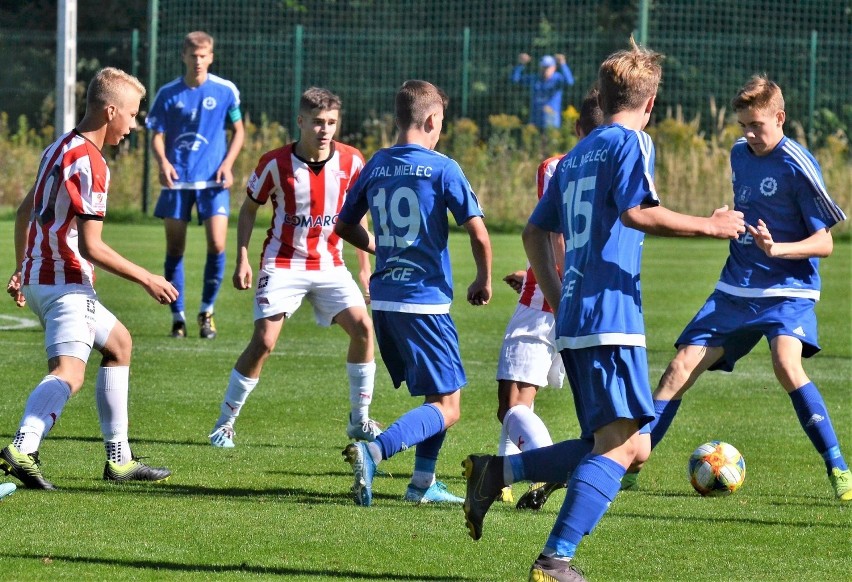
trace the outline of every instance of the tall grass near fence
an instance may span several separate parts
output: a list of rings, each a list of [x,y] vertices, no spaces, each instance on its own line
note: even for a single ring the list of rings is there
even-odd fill
[[[492,228],[516,229],[524,224],[535,203],[535,171],[541,160],[548,156],[567,151],[577,143],[572,129],[578,113],[572,106],[564,112],[562,129],[543,135],[513,115],[500,114],[490,116],[487,128],[481,128],[471,119],[460,119],[448,124],[438,148],[459,162],[480,199]],[[657,152],[656,185],[664,205],[682,212],[703,215],[732,200],[728,155],[732,144],[740,135],[739,129],[724,109],[717,111],[711,104],[712,130],[708,133],[700,128],[708,126],[698,118],[685,119],[679,109],[665,112],[662,119],[646,129],[654,140]],[[32,184],[41,151],[50,141],[50,128],[38,131],[23,124],[13,133],[6,117],[0,113],[0,208],[8,210],[16,206]],[[140,133],[135,149],[128,140],[120,146],[106,150],[111,169],[110,210],[133,213],[142,209],[142,177],[144,165],[144,133]],[[825,139],[814,153],[821,165],[828,190],[839,205],[848,213],[852,208],[852,158],[847,135],[840,129]],[[255,122],[248,120],[245,146],[234,167],[234,210],[242,202],[245,186],[260,156],[267,151],[285,144],[291,139],[286,128],[276,122],[262,119]],[[367,158],[379,148],[391,145],[395,139],[392,117],[386,115],[365,121],[358,133],[342,137],[343,141],[359,147]],[[801,143],[807,143],[801,126],[791,122],[786,129],[788,135]],[[157,194],[156,165],[151,161],[149,194],[152,206]],[[849,233],[848,221],[836,228],[836,232]]]

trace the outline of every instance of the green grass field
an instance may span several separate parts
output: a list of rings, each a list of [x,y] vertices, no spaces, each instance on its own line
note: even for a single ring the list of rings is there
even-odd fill
[[[374,507],[356,508],[348,496],[352,473],[341,457],[348,401],[344,367],[346,339],[341,329],[317,329],[307,305],[286,325],[276,351],[237,423],[237,449],[213,449],[207,441],[232,365],[250,335],[252,292],[237,293],[230,285],[234,232],[230,233],[227,278],[217,305],[218,339],[201,341],[193,323],[186,341],[169,339],[170,316],[139,288],[102,272],[96,284],[103,302],[127,325],[136,341],[131,375],[130,432],[134,452],[175,472],[167,483],[118,485],[102,482],[103,451],[93,397],[94,356],[83,391],[71,401],[41,449],[43,472],[62,489],[52,493],[20,489],[1,503],[0,580],[456,580],[499,581],[524,580],[550,529],[564,493],[558,491],[540,513],[521,513],[512,506],[495,505],[486,520],[483,540],[475,543],[468,537],[460,507],[415,507],[401,501],[413,463],[413,452],[402,453],[382,465],[391,475],[376,478]],[[687,397],[676,422],[642,474],[639,491],[621,494],[592,536],[581,547],[576,560],[591,581],[638,580],[849,580],[852,569],[852,507],[841,507],[833,498],[821,460],[800,428],[786,396],[773,378],[767,347],[763,343],[730,374],[706,374]],[[459,300],[453,308],[470,383],[464,391],[461,421],[449,432],[438,466],[439,476],[455,494],[464,494],[460,462],[467,453],[497,451],[495,364],[504,329],[517,297],[499,278],[525,264],[518,234],[493,235],[495,294],[491,305],[476,309]],[[726,254],[726,243],[646,238],[643,286],[652,381],[656,381],[673,352],[672,342],[710,291]],[[823,263],[823,299],[818,305],[822,352],[806,366],[823,393],[848,460],[852,461],[850,265],[852,243],[837,242],[834,255]],[[45,372],[42,331],[37,327],[13,329],[22,317],[35,324],[35,317],[6,300],[0,301],[3,396],[0,400],[0,440],[13,436],[28,394]],[[743,488],[729,498],[702,498],[693,492],[685,476],[686,460],[695,446],[709,439],[729,440],[743,452],[749,469]],[[107,224],[104,235],[114,248],[159,273],[164,243],[160,225]],[[557,440],[574,436],[577,428],[569,390],[543,390],[536,407]],[[419,402],[394,389],[380,363],[372,414],[386,424]],[[195,313],[199,296],[204,234],[198,227],[189,233],[188,315]],[[474,273],[465,236],[452,235],[458,298]],[[0,222],[3,274],[12,272],[11,221]],[[258,228],[253,242],[257,248],[264,232]]]

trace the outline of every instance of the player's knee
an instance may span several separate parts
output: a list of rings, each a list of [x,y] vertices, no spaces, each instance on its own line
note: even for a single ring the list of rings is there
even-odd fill
[[[663,399],[670,399],[676,395],[681,394],[687,390],[689,386],[689,380],[695,367],[683,357],[676,356],[668,365],[660,380],[659,385],[655,393],[655,397],[663,397]]]

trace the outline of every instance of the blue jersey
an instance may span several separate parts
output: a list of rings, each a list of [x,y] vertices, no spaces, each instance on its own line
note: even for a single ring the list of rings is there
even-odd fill
[[[653,181],[655,150],[648,134],[614,124],[596,128],[560,161],[544,195],[530,216],[530,222],[541,229],[563,233],[566,249],[562,293],[556,320],[557,348],[579,349],[602,345],[645,346],[645,341],[640,288],[640,265],[644,233],[624,225],[620,218],[624,211],[642,204],[659,205]]]
[[[158,91],[146,119],[146,127],[156,133],[164,133],[166,156],[179,175],[175,183],[175,189],[198,189],[221,186],[215,179],[216,172],[227,154],[225,126],[226,117],[235,122],[241,120],[239,92],[234,83],[208,73],[207,79],[198,88],[190,88],[181,77],[165,85]]]
[[[557,69],[547,80],[539,74],[523,73],[524,65],[517,65],[512,72],[511,79],[513,83],[520,84],[531,87],[530,108],[530,123],[539,128],[553,127],[557,128],[561,127],[562,102],[563,88],[574,84],[574,79],[571,71],[567,64],[562,64]]]
[[[756,225],[759,218],[764,220],[775,242],[795,242],[807,238],[818,230],[831,227],[845,219],[845,215],[827,193],[818,163],[805,148],[793,140],[783,137],[773,151],[764,156],[757,156],[749,148],[744,138],[739,139],[730,151],[735,209],[743,212],[746,224]],[[754,242],[753,237],[747,232],[730,243],[730,253],[716,288],[721,291],[740,297],[802,297],[819,300],[820,282],[817,258],[794,260],[768,257]]]
[[[375,234],[376,266],[370,282],[371,308],[375,310],[428,314],[448,313],[453,296],[453,286],[448,245],[448,210],[459,226],[474,217],[483,215],[479,203],[459,165],[445,155],[414,144],[407,144],[379,150],[366,164],[354,186],[350,189],[338,218],[345,223],[356,224],[369,210]]]

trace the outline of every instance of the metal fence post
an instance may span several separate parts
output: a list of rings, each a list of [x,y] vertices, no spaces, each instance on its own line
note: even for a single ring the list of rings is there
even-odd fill
[[[809,81],[808,104],[808,147],[812,150],[815,146],[815,128],[814,124],[815,110],[816,86],[817,48],[817,36],[818,34],[816,30],[812,30],[810,40],[810,70]]]
[[[149,92],[148,103],[149,109],[156,93],[158,26],[159,16],[158,0],[150,0],[148,6],[148,61],[149,65],[148,76],[148,88]],[[148,214],[149,206],[149,185],[150,152],[151,136],[147,128],[145,132],[142,185],[142,214]]]
[[[303,61],[303,54],[304,32],[303,25],[296,25],[295,29],[294,48],[294,62],[293,97],[292,101],[293,105],[292,117],[291,136],[298,138],[297,133],[297,118],[299,114],[300,100],[302,89]]]
[[[470,56],[471,36],[469,27],[465,27],[463,35],[462,77],[462,89],[461,112],[462,117],[468,117],[469,82],[470,70]]]

